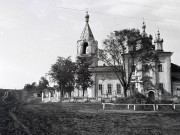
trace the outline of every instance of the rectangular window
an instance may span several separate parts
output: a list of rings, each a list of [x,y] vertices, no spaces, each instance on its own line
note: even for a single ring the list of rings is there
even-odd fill
[[[158,67],[158,72],[163,72],[162,69],[162,64],[159,64]]]
[[[165,94],[164,93],[163,83],[159,83],[159,89],[161,90],[161,94]]]
[[[121,94],[121,85],[119,84],[117,84],[117,94]]]
[[[102,90],[102,84],[99,84],[99,90]]]
[[[102,84],[99,84],[99,92],[100,90],[102,95]]]
[[[107,85],[108,90],[108,94],[112,94],[112,85],[110,84]]]

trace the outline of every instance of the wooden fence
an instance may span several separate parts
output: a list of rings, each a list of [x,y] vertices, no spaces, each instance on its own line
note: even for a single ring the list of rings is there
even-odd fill
[[[133,107],[134,112],[136,110],[136,106],[139,106],[137,105],[142,106],[153,106],[153,111],[155,111],[159,109],[159,106],[172,106],[174,110],[175,108],[176,110],[176,106],[180,105],[180,104],[121,104],[107,103],[102,103],[103,107],[103,110],[105,110],[105,105],[119,106],[127,106],[128,111],[130,108],[130,106],[134,106]]]

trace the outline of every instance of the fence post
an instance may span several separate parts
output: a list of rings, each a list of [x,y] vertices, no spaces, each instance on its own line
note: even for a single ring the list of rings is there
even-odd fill
[[[156,103],[156,110],[158,110],[158,105]]]
[[[155,112],[155,104],[153,104],[153,109]]]
[[[42,101],[43,103],[44,94],[42,91]]]
[[[135,105],[134,103],[134,105],[134,112],[136,108]]]
[[[173,108],[175,109],[175,104],[173,104]]]
[[[56,91],[56,99],[58,103],[58,91]]]
[[[51,100],[51,93],[49,91],[49,103]]]
[[[128,111],[129,109],[129,103],[128,105]]]
[[[105,103],[101,103],[103,104],[103,110],[105,110]]]

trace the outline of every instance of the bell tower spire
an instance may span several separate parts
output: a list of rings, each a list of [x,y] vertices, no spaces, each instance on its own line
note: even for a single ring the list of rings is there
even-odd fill
[[[86,12],[85,19],[85,26],[80,37],[80,40],[77,41],[77,56],[87,57],[91,57],[93,58],[93,62],[92,66],[97,66],[98,64],[97,53],[98,47],[98,43],[95,39],[92,32],[90,27],[89,24],[89,20],[90,16],[89,16],[88,12]]]
[[[87,11],[85,17],[85,22],[86,22],[85,26],[80,38],[83,40],[88,40],[86,41],[90,40],[94,40],[94,38],[93,34],[89,25],[89,19],[90,17]]]

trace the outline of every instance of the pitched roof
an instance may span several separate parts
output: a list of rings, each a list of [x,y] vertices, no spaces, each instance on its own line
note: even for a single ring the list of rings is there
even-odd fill
[[[51,87],[48,87],[43,90],[44,91],[55,91],[55,88]]]
[[[176,77],[171,76],[173,77],[171,78],[173,82],[180,82],[180,78]]]
[[[180,72],[180,66],[177,65],[173,63],[171,63],[171,72]]]
[[[86,40],[93,40],[94,38],[93,34],[89,25],[87,21],[86,24],[80,38],[83,40],[85,39]]]

